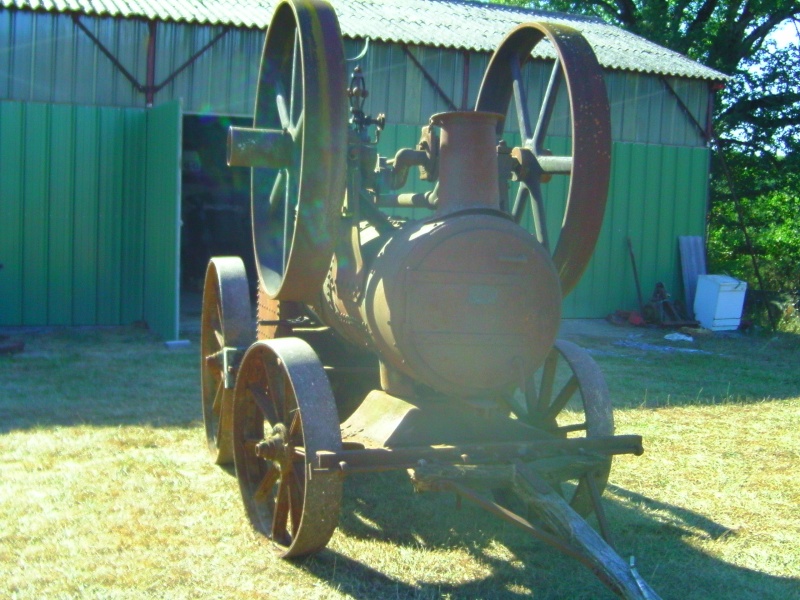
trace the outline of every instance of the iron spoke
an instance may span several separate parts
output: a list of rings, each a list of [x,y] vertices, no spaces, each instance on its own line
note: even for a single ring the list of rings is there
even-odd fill
[[[282,271],[285,272],[288,256],[287,257],[290,242],[289,231],[290,222],[291,182],[290,172],[286,169],[286,182],[283,207],[284,205],[283,239],[282,237]]]
[[[300,525],[303,509],[303,493],[301,481],[293,465],[291,469],[285,476],[287,481],[292,529],[292,537],[296,536]]]
[[[290,132],[294,141],[296,142],[295,147],[302,147],[302,136],[304,121],[305,110],[302,110],[299,116],[297,121],[294,125]]]
[[[224,391],[224,380],[220,377],[216,391],[212,407],[212,413],[215,415],[220,415]]]
[[[269,214],[272,215],[281,207],[281,197],[285,195],[286,179],[286,171],[282,169],[279,170],[270,193],[269,200]]]
[[[538,392],[535,379],[532,377],[527,380],[525,387],[525,400],[526,402],[525,407],[529,418],[533,416],[538,405]]]
[[[298,97],[298,89],[302,90],[302,83],[299,81],[302,76],[302,70],[299,65],[300,57],[299,30],[295,29],[291,76],[292,80],[291,85],[290,108],[289,115],[290,123],[294,122],[295,110],[301,102]]]
[[[289,130],[291,126],[291,122],[289,116],[289,110],[286,104],[286,94],[279,77],[275,80],[276,104],[279,117],[280,123],[282,129]]]
[[[587,431],[587,425],[586,421],[581,423],[562,426],[557,427],[554,431],[558,433],[562,433],[564,434],[579,431]]]
[[[576,375],[573,374],[569,380],[561,390],[556,398],[551,405],[546,414],[546,419],[555,419],[560,412],[564,409],[566,405],[578,389],[579,385]]]
[[[563,73],[562,66],[560,60],[556,59],[548,83],[542,102],[535,130],[533,134],[532,145],[532,149],[537,156],[542,155],[544,140],[545,136],[549,128],[550,121],[553,113]]]
[[[519,55],[514,53],[511,58],[511,70],[513,81],[513,90],[517,117],[520,133],[524,144],[527,144],[532,135],[530,120],[527,109],[527,100],[522,75]]]
[[[292,413],[291,422],[288,431],[287,438],[292,442],[296,440],[298,435],[302,436],[302,422],[300,413],[299,408],[295,408],[290,412]],[[302,437],[299,437],[300,440],[302,444]]]
[[[259,504],[271,501],[272,491],[280,473],[279,469],[270,463],[269,462],[267,471],[263,476],[253,493],[253,499],[255,503]]]
[[[530,194],[526,186],[521,183],[518,187],[514,203],[512,209],[512,216],[516,223],[520,224],[524,213],[524,209]]]
[[[217,325],[213,329],[214,337],[218,345],[218,349],[222,349],[224,346],[224,334]],[[220,320],[218,323],[222,321],[220,316]],[[218,311],[221,310],[218,306]]]
[[[284,401],[283,397],[284,391],[284,374],[280,367],[270,362],[269,364],[265,363],[265,368],[267,372],[267,378],[272,400],[271,405],[275,419],[271,424],[285,423]]]
[[[295,397],[290,376],[284,376],[282,380],[282,388],[281,388],[283,399],[283,422],[287,427],[287,433],[288,439],[292,439],[291,434],[291,430],[295,416],[299,413],[297,406],[297,402]]]
[[[286,473],[281,473],[275,500],[275,504],[272,523],[272,540],[281,544],[288,545],[289,537],[287,527],[290,500],[289,491],[286,481]]]
[[[246,387],[251,395],[256,405],[266,420],[272,425],[278,423],[274,408],[274,405],[269,396],[259,383],[252,383]]]
[[[522,186],[526,187],[528,191],[536,235],[537,239],[548,252],[550,252],[549,239],[547,230],[544,200],[540,183],[537,177],[529,177],[523,182]]]
[[[552,396],[553,386],[558,360],[558,354],[555,350],[551,350],[547,357],[543,366],[543,370],[539,394],[539,401],[537,413],[546,414],[548,410]]]

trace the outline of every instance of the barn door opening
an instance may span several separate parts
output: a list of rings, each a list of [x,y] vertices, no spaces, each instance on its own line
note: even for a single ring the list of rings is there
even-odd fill
[[[253,119],[211,115],[184,115],[183,120],[183,145],[181,213],[182,223],[181,254],[181,292],[184,300],[201,295],[206,267],[211,256],[239,255],[246,264],[251,283],[256,282],[250,228],[250,168],[230,167],[225,163],[228,126],[250,126]]]

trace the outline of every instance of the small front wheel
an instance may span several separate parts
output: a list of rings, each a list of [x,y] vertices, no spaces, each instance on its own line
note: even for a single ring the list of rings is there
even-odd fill
[[[201,382],[202,408],[208,446],[213,461],[217,464],[230,464],[233,459],[230,438],[232,397],[236,363],[240,351],[250,345],[255,331],[253,324],[248,282],[244,265],[239,257],[214,257],[209,262],[205,280],[201,321]]]
[[[301,339],[288,337],[255,342],[248,350],[241,363],[234,393],[233,418],[233,448],[237,478],[246,512],[253,528],[270,540],[277,553],[284,558],[306,555],[321,549],[326,545],[338,524],[343,478],[341,474],[313,470],[318,450],[339,451],[343,447],[334,398],[323,368],[312,348]]]

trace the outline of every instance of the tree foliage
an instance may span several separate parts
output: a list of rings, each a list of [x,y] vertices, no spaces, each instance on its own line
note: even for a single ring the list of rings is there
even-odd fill
[[[781,156],[769,163],[759,156],[742,153],[728,153],[726,169],[731,174],[732,186],[726,176],[712,179],[712,203],[709,217],[713,226],[709,228],[708,243],[710,267],[715,272],[735,274],[741,278],[752,282],[756,280],[750,250],[756,256],[765,289],[800,291],[800,194],[800,167],[796,155]],[[748,244],[741,226],[742,221],[746,222],[752,248],[748,248]],[[723,171],[722,165],[717,164],[714,171]]]

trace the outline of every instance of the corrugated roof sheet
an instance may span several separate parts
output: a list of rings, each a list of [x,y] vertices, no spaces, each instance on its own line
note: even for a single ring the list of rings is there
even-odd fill
[[[568,24],[581,31],[593,47],[601,63],[605,68],[713,80],[725,80],[726,76],[686,57],[597,19],[461,0],[333,0],[343,34],[348,37],[439,47],[491,52],[505,35],[517,24],[536,20]],[[1,7],[54,12],[74,12],[94,16],[133,17],[208,25],[227,25],[250,28],[266,28],[278,0],[1,0]]]

